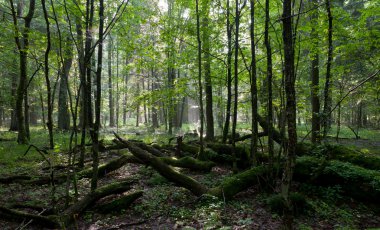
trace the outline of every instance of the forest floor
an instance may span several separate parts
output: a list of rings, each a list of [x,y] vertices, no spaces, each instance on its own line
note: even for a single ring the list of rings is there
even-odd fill
[[[108,174],[99,181],[99,186],[127,178],[134,178],[138,181],[130,192],[142,190],[144,194],[129,207],[116,213],[99,214],[92,209],[87,210],[75,223],[71,229],[198,229],[281,229],[281,216],[272,212],[268,204],[268,200],[271,194],[267,193],[258,185],[238,194],[233,200],[226,202],[210,196],[195,197],[186,189],[175,186],[151,168],[141,165],[127,164],[121,168]],[[295,221],[297,229],[359,229],[380,228],[380,206],[376,204],[364,204],[351,199],[340,194],[339,187],[322,187],[306,185],[296,183],[295,187],[298,192],[306,196],[308,207],[306,211],[296,217]],[[46,170],[41,170],[47,165],[39,154],[33,150],[24,156],[27,146],[18,146],[14,140],[16,134],[8,132],[1,132],[0,137],[9,141],[0,141],[0,177],[12,175],[37,175],[46,174]],[[50,207],[50,185],[39,186],[14,183],[0,185],[0,206],[12,204],[27,204],[33,206]],[[210,173],[197,173],[184,169],[179,169],[183,173],[192,177],[204,184],[209,186],[216,185],[225,177],[232,174],[231,168],[218,166],[213,168]],[[340,144],[354,146],[361,151],[380,155],[380,131],[374,131],[370,138],[357,140],[349,138],[339,139]],[[50,159],[56,164],[65,163],[66,159],[65,148],[68,143],[67,134],[56,134],[57,145],[53,154],[49,154]],[[0,229],[39,229],[26,221],[22,222],[11,222],[0,218]],[[65,204],[65,184],[56,187],[57,206],[58,210],[63,208]],[[46,134],[40,130],[35,130],[32,136],[35,144],[42,147],[46,142]],[[90,179],[80,179],[78,183],[79,198],[84,196],[89,190]],[[117,157],[116,153],[104,152],[101,156],[103,163]],[[157,136],[140,136],[134,136],[149,142],[157,141]],[[104,135],[105,139],[112,139],[111,135]],[[38,211],[26,210],[38,214]],[[105,202],[107,198],[100,201]],[[75,192],[70,190],[71,194]]]

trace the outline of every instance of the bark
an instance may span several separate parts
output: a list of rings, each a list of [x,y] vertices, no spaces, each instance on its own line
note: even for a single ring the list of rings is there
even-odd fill
[[[312,40],[311,59],[311,95],[312,117],[312,124],[311,137],[312,143],[319,143],[320,123],[320,119],[319,115],[320,111],[319,92],[319,58],[318,43],[318,39],[319,41],[317,29],[319,28],[312,27],[311,36]],[[318,12],[314,11],[311,16],[310,20],[314,25],[318,25]],[[319,1],[312,1],[312,6],[317,7]]]
[[[203,137],[204,125],[204,118],[203,101],[203,97],[202,76],[202,45],[200,33],[200,22],[199,3],[198,5],[199,0],[196,0],[196,11],[197,29],[197,33],[198,53],[198,80],[199,100],[200,128],[200,149],[198,158],[202,160],[206,159],[204,155]]]
[[[205,0],[207,1],[202,1],[202,9],[203,13],[202,26],[202,40],[204,56],[204,71],[205,93],[206,99],[205,103],[206,127],[206,137],[209,141],[214,139],[214,130],[213,107],[212,89],[211,70],[210,47],[210,32],[211,28],[209,26],[210,17],[209,19],[210,4],[210,0]]]
[[[68,105],[69,100],[68,96],[69,88],[68,79],[70,70],[72,65],[73,57],[73,47],[71,43],[71,39],[67,37],[67,46],[65,51],[66,51],[64,56],[60,79],[59,95],[58,108],[58,128],[61,130],[69,130],[70,128],[70,122],[69,103]]]
[[[265,28],[264,41],[266,49],[267,61],[267,82],[268,98],[267,113],[268,115],[267,120],[268,126],[267,124],[268,134],[268,145],[269,163],[269,167],[271,170],[273,166],[274,154],[273,129],[273,108],[272,97],[273,99],[272,84],[273,73],[272,66],[272,51],[270,39],[269,34],[270,12],[269,0],[265,0]]]
[[[326,137],[331,124],[331,112],[330,114],[331,108],[332,99],[331,92],[331,69],[333,54],[332,34],[333,32],[333,18],[331,12],[331,4],[330,0],[325,0],[326,2],[326,9],[328,16],[328,53],[327,60],[326,75],[324,93],[324,103],[323,112],[324,116],[323,121],[323,135],[324,139]]]
[[[286,204],[287,210],[284,216],[284,223],[287,229],[292,229],[293,222],[292,213],[292,206],[290,202],[289,197],[292,182],[294,166],[295,166],[295,159],[297,139],[296,124],[296,104],[295,85],[294,62],[294,51],[292,21],[292,0],[283,0],[283,13],[282,17],[283,27],[284,60],[285,94],[286,92],[286,110],[288,138],[287,149],[287,154],[285,167],[282,180],[281,192]]]
[[[111,36],[109,36],[108,47],[108,91],[109,109],[109,117],[110,115],[109,122],[109,126],[111,127],[115,127],[114,106],[113,94],[112,77],[112,41]],[[123,121],[125,124],[124,120],[124,116],[123,119]]]
[[[13,0],[10,0],[10,5],[12,13],[13,21],[15,29],[15,41],[19,52],[20,66],[20,70],[19,83],[17,88],[16,99],[16,112],[18,124],[18,135],[17,142],[21,144],[25,144],[29,142],[28,138],[25,123],[25,118],[23,112],[23,104],[24,96],[26,91],[28,62],[27,57],[29,46],[29,31],[34,14],[35,8],[35,0],[31,0],[29,4],[29,9],[28,13],[24,18],[25,24],[22,33],[22,42],[19,37],[18,21],[18,17],[14,8]]]
[[[227,0],[227,20],[226,24],[227,30],[227,50],[228,48],[227,55],[227,96],[226,113],[225,122],[223,132],[223,138],[222,143],[226,143],[229,130],[231,115],[232,90],[232,73],[231,69],[232,57],[232,26],[230,22],[230,8],[229,4],[230,2],[231,1]]]
[[[254,0],[250,0],[251,10],[250,8],[251,18],[250,28],[251,50],[251,69],[250,73],[251,107],[251,111],[252,115],[251,124],[252,133],[251,144],[251,159],[253,163],[252,165],[256,164],[257,147],[258,137],[258,126],[257,121],[258,107],[257,99],[258,101],[257,92],[257,84],[256,63],[255,40],[255,5]]]
[[[47,126],[49,134],[49,144],[50,149],[54,149],[53,125],[53,117],[52,119],[53,108],[52,95],[50,82],[49,73],[50,68],[49,67],[49,55],[51,48],[51,42],[50,25],[48,13],[46,7],[45,0],[41,0],[46,27],[47,40],[47,44],[44,57],[45,73],[45,78],[47,93]]]

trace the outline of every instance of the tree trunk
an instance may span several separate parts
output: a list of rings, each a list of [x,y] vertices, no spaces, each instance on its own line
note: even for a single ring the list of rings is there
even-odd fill
[[[323,137],[325,138],[331,125],[331,112],[330,114],[331,108],[332,99],[331,90],[331,69],[333,54],[332,34],[333,32],[333,18],[331,12],[331,4],[330,0],[325,0],[326,2],[326,9],[328,16],[328,51],[326,75],[324,93],[324,103],[323,112],[324,116],[323,121]]]
[[[250,8],[251,18],[250,28],[251,50],[251,64],[250,79],[251,107],[252,118],[251,121],[252,134],[251,143],[251,155],[252,165],[256,165],[257,146],[258,138],[258,124],[257,120],[258,106],[257,99],[258,101],[257,92],[257,84],[256,63],[255,40],[255,5],[254,0],[250,0],[250,4],[251,10]]]
[[[96,78],[96,85],[95,116],[95,120],[92,138],[93,143],[92,147],[93,169],[93,174],[91,182],[91,191],[95,191],[97,187],[98,176],[99,154],[99,134],[100,126],[101,120],[100,122],[101,104],[101,78],[102,70],[103,48],[103,44],[104,10],[104,0],[99,0],[99,37],[98,52]]]
[[[312,124],[311,137],[312,143],[319,143],[320,123],[320,117],[319,113],[320,113],[319,90],[319,52],[318,48],[319,43],[318,32],[318,28],[312,27],[311,33],[312,43],[312,47],[310,51],[311,55],[311,94],[312,118]],[[314,11],[311,16],[310,20],[314,25],[318,25],[318,12]],[[313,0],[311,4],[313,8],[318,6],[318,1]]]
[[[45,52],[45,57],[44,61],[45,67],[45,78],[47,93],[47,112],[48,110],[47,119],[47,124],[49,135],[49,145],[50,149],[54,149],[53,125],[53,120],[52,116],[53,112],[52,95],[49,74],[49,55],[51,48],[51,42],[50,25],[48,13],[46,7],[45,0],[41,0],[46,26],[47,42],[47,46]]]
[[[71,43],[71,39],[67,37],[67,45],[65,55],[63,60],[63,64],[60,79],[59,97],[58,106],[58,128],[61,130],[69,130],[70,128],[70,119],[69,106],[68,102],[69,100],[68,96],[69,88],[69,81],[68,79],[70,70],[72,65],[73,57],[73,47]]]
[[[284,0],[283,5],[283,16],[282,14],[283,27],[284,60],[285,68],[284,70],[286,101],[286,109],[288,132],[288,139],[286,163],[283,175],[281,189],[287,209],[284,218],[285,225],[288,229],[292,229],[293,224],[292,211],[292,205],[290,202],[289,197],[292,181],[295,162],[297,138],[296,125],[296,104],[295,85],[294,62],[294,50],[292,24],[292,0]]]
[[[266,49],[267,61],[267,77],[268,103],[267,112],[268,116],[267,120],[268,126],[268,144],[269,164],[269,168],[271,171],[273,167],[274,153],[273,130],[273,105],[272,100],[273,96],[272,87],[272,80],[273,76],[272,65],[272,51],[269,34],[270,12],[269,0],[265,0],[265,28],[264,41]]]
[[[111,127],[115,127],[114,112],[114,104],[113,95],[112,76],[112,41],[111,36],[109,36],[108,47],[108,91],[109,109],[109,117],[110,115],[109,122],[109,126]],[[124,118],[123,116],[123,120],[124,122]]]
[[[198,53],[198,82],[199,98],[200,124],[200,151],[198,157],[198,158],[202,160],[206,159],[206,157],[204,154],[203,132],[204,130],[204,119],[203,104],[203,100],[202,95],[203,97],[202,76],[202,45],[200,33],[200,22],[199,3],[198,5],[199,0],[196,0],[196,11],[197,29],[197,33]]]
[[[227,96],[226,113],[225,122],[223,132],[223,138],[222,143],[226,143],[229,130],[231,115],[232,90],[232,74],[231,70],[232,56],[232,26],[230,23],[230,8],[229,4],[230,2],[231,1],[227,0],[227,20],[226,24],[227,30],[227,50],[228,48],[227,55]]]
[[[214,140],[214,130],[213,107],[213,98],[211,74],[211,70],[210,47],[210,30],[209,25],[210,17],[209,19],[210,4],[210,0],[202,1],[203,18],[202,23],[202,40],[204,55],[204,73],[205,89],[206,103],[205,107],[206,117],[206,139],[210,140]]]
[[[35,6],[35,0],[30,0],[29,5],[29,9],[28,13],[24,18],[25,23],[24,28],[22,32],[22,42],[19,37],[18,22],[18,16],[22,16],[20,12],[22,11],[18,9],[18,15],[17,15],[14,7],[13,0],[10,0],[10,5],[12,13],[13,21],[15,29],[15,41],[19,52],[20,64],[20,72],[19,83],[17,88],[16,99],[16,113],[18,124],[18,132],[17,143],[24,144],[28,143],[28,136],[25,124],[25,120],[23,106],[23,102],[26,90],[27,79],[27,75],[28,63],[27,56],[29,48],[29,31],[34,14]],[[18,5],[18,8],[22,8],[22,6]]]

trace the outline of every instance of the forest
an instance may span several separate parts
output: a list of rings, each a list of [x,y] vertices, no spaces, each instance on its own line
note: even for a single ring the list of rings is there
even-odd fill
[[[377,229],[380,225],[380,0],[75,0],[0,0],[0,162],[0,229],[281,229]]]

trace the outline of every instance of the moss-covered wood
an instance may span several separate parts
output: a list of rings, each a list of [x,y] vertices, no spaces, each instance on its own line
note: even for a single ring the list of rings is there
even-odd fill
[[[128,208],[132,203],[143,195],[143,191],[137,191],[135,192],[134,192],[116,199],[104,204],[100,205],[96,208],[97,211],[101,213],[106,213],[119,212],[124,209]]]
[[[267,172],[268,174],[268,169],[264,166],[259,166],[254,168],[253,168],[227,178],[218,186],[210,189],[208,193],[217,197],[225,199],[231,199],[235,195],[240,192],[245,190],[254,185],[259,183],[262,179]]]
[[[32,214],[5,207],[0,206],[0,218],[7,220],[12,220],[20,223],[26,220],[28,221],[32,220],[31,224],[47,228],[60,228],[60,224],[59,224],[57,216],[45,216]]]
[[[116,170],[120,168],[127,163],[142,163],[139,160],[131,155],[123,155],[99,166],[98,171],[98,177],[102,177],[111,172]],[[8,184],[11,183],[22,183],[27,184],[40,185],[49,184],[51,181],[51,177],[47,176],[39,176],[35,177],[22,175],[16,175],[12,176],[0,178],[0,183]],[[88,168],[83,170],[76,173],[77,179],[88,178],[92,178],[92,168]],[[57,184],[65,182],[67,179],[67,174],[59,174],[54,176],[54,182]]]
[[[196,159],[192,157],[187,156],[178,159],[171,157],[160,157],[159,159],[163,161],[165,163],[172,166],[176,167],[187,168],[191,170],[209,172],[216,165],[214,162],[208,161],[201,161]]]
[[[154,156],[148,152],[138,147],[131,142],[129,142],[121,138],[116,134],[115,135],[118,140],[128,148],[134,156],[138,158],[147,164],[151,166],[159,173],[170,181],[176,184],[189,190],[194,194],[198,196],[204,194],[207,190],[207,188],[192,178],[182,174],[178,172],[158,158],[159,157]]]
[[[301,156],[305,155],[309,155],[319,157],[324,157],[330,160],[337,160],[350,163],[369,169],[376,170],[380,170],[380,157],[372,154],[364,153],[360,151],[341,145],[328,144],[317,146],[310,144],[305,143],[301,143],[297,145],[297,155]]]
[[[122,193],[131,189],[131,187],[136,181],[129,179],[121,182],[117,182],[100,187],[86,195],[84,198],[74,204],[64,211],[62,215],[60,215],[60,221],[63,226],[68,226],[89,207],[95,203],[98,200],[104,197],[114,194]]]
[[[295,179],[301,182],[306,182],[324,186],[333,186],[338,185],[341,187],[344,194],[361,201],[380,203],[380,172],[375,170],[366,169],[362,167],[345,162],[334,160],[329,161],[310,156],[298,157],[294,175]]]

